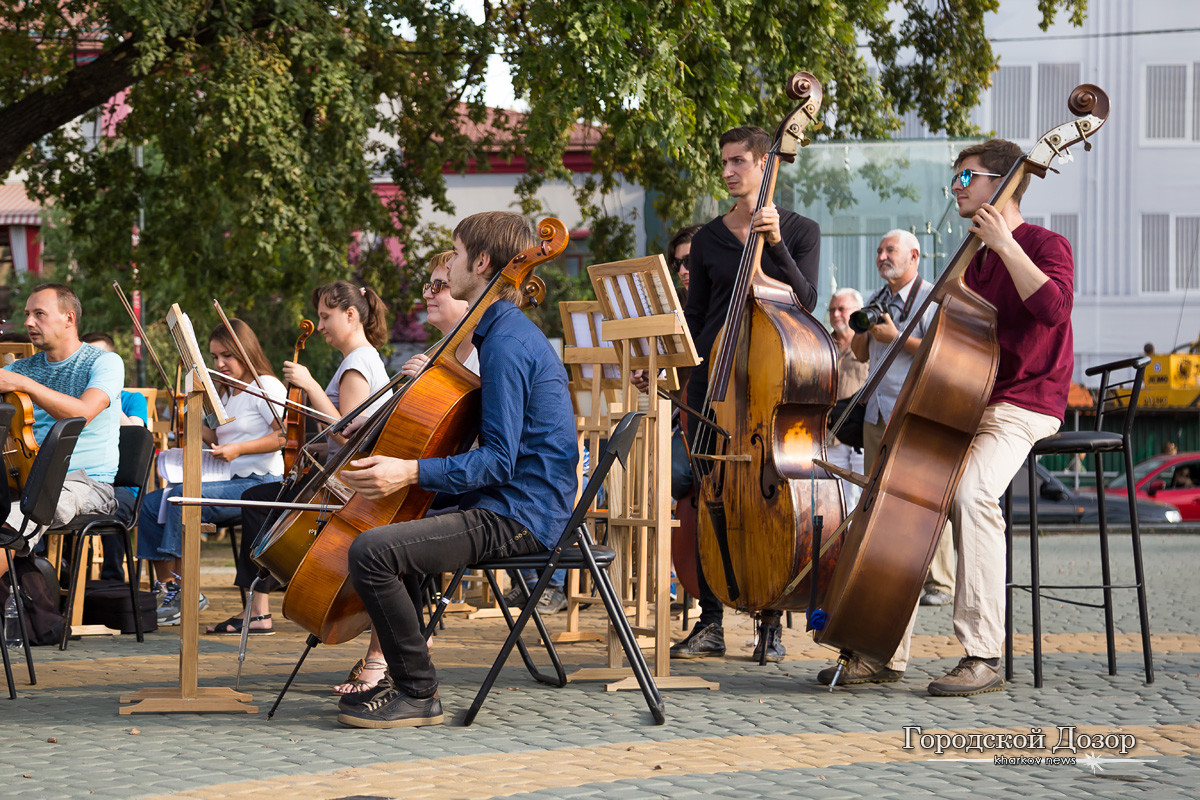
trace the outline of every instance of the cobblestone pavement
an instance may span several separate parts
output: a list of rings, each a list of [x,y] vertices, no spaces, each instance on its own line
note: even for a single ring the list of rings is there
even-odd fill
[[[131,635],[74,641],[65,653],[53,648],[36,649],[37,686],[18,665],[18,700],[0,699],[0,790],[4,798],[364,798],[807,797],[1016,796],[1195,797],[1200,783],[1200,537],[1147,536],[1145,550],[1154,636],[1155,682],[1145,684],[1133,592],[1117,592],[1117,675],[1107,675],[1101,611],[1045,601],[1045,687],[1032,687],[1029,597],[1018,596],[1015,676],[1005,691],[963,699],[933,698],[924,689],[962,655],[952,634],[950,607],[921,609],[911,664],[903,682],[826,691],[813,676],[833,659],[803,632],[802,614],[784,635],[788,658],[762,667],[749,661],[750,619],[727,612],[727,658],[672,664],[673,675],[698,675],[721,684],[718,691],[668,689],[666,726],[654,726],[639,692],[605,692],[599,683],[581,682],[557,689],[536,684],[514,658],[471,727],[459,724],[503,636],[502,622],[452,616],[433,646],[448,724],[432,728],[368,731],[339,728],[330,688],[362,653],[363,641],[314,650],[273,720],[264,714],[303,647],[304,633],[276,613],[277,636],[252,638],[240,687],[254,696],[257,713],[117,715],[120,694],[177,684],[178,640],[173,628],[154,633],[140,646]],[[1043,581],[1065,584],[1098,583],[1095,537],[1067,535],[1042,538]],[[201,636],[200,685],[233,686],[237,637]],[[209,572],[202,587],[214,604],[201,618],[211,624],[236,610],[238,600],[225,575]],[[599,644],[562,645],[568,669],[604,663]],[[1131,580],[1129,548],[1116,536],[1113,557],[1117,584]],[[1027,540],[1019,539],[1017,575],[1028,574]],[[1073,733],[1075,748],[1052,751],[1064,729]],[[598,606],[585,613],[585,625],[599,626]]]

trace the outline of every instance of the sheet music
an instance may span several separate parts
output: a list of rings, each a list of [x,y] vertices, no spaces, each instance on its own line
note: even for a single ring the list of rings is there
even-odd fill
[[[613,282],[617,284],[624,302],[623,309],[627,312],[627,316],[623,318],[644,316],[639,307],[635,302],[633,292],[630,285],[629,276],[623,275],[616,275]],[[639,338],[629,341],[635,345],[633,355],[637,357],[648,357],[649,341],[645,338]]]
[[[157,467],[160,477],[167,482],[173,484],[181,484],[183,480],[183,448],[171,448],[160,452],[157,458]],[[229,462],[215,457],[211,450],[206,449],[202,451],[201,472],[201,482],[227,481],[232,479],[231,466]]]
[[[660,286],[655,285],[651,288],[656,289],[656,294],[659,301],[657,307],[650,302],[644,274],[640,273],[633,273],[632,277],[640,299],[643,303],[642,307],[646,313],[652,313],[657,308],[669,308]],[[667,350],[664,345],[662,338],[658,336],[656,340],[659,355],[667,355]]]
[[[210,428],[214,428],[231,420],[210,378],[189,316],[176,304],[172,304],[166,318],[168,327],[190,379],[198,379],[207,411],[212,418],[206,421]]]

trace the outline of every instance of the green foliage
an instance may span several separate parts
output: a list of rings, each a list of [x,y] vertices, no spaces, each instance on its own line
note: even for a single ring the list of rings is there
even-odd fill
[[[132,74],[127,113],[115,126],[116,137],[85,136],[104,116],[97,107],[80,126],[55,127],[18,144],[32,192],[55,203],[66,230],[47,241],[51,256],[73,267],[72,276],[96,321],[125,327],[108,285],[114,277],[145,290],[147,319],[159,319],[177,301],[205,328],[213,296],[258,327],[269,352],[288,352],[312,286],[345,276],[374,286],[403,315],[418,295],[426,258],[443,232],[423,230],[422,207],[450,212],[443,169],[464,170],[494,154],[521,156],[530,167],[521,184],[523,213],[537,213],[533,194],[545,180],[571,180],[593,238],[588,243],[596,262],[631,257],[637,220],[620,217],[608,202],[621,179],[651,190],[668,229],[692,221],[697,198],[721,195],[717,138],[727,128],[754,122],[771,130],[792,104],[782,91],[791,72],[810,70],[825,86],[822,138],[887,138],[898,128],[898,115],[916,108],[929,127],[955,135],[973,134],[967,119],[997,62],[984,34],[985,16],[998,11],[1000,0],[498,0],[483,3],[484,19],[473,22],[453,0],[292,0],[270,3],[253,0],[29,0],[0,9],[0,119],[21,100],[45,96],[47,105],[78,98],[76,53],[94,40]],[[528,114],[490,116],[482,101],[484,69],[493,54],[507,61]],[[852,204],[843,175],[812,172],[801,189],[840,209]],[[573,174],[562,165],[564,149],[580,129],[595,134],[592,175]],[[1043,28],[1063,12],[1080,25],[1087,0],[1038,0]],[[876,187],[900,187],[897,165],[867,179]],[[397,266],[384,243],[390,236],[410,261]],[[393,185],[382,204],[371,183],[381,178]],[[142,231],[136,249],[129,233],[140,217]],[[482,127],[471,137],[463,120]]]

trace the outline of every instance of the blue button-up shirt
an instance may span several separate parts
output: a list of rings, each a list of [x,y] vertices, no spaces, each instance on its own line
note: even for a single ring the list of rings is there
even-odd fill
[[[484,314],[472,338],[479,355],[482,415],[478,448],[453,457],[419,460],[419,486],[428,490],[460,495],[459,507],[488,509],[523,525],[549,548],[556,544],[573,509],[577,487],[578,448],[566,370],[542,332],[513,303],[497,300]]]

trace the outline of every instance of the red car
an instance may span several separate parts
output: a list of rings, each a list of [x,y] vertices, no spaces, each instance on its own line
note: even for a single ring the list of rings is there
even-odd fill
[[[1135,465],[1133,472],[1136,495],[1172,505],[1179,509],[1184,521],[1200,521],[1200,451],[1173,455],[1162,455],[1154,457]],[[1125,495],[1126,475],[1121,474],[1110,481],[1106,487],[1106,494]]]

